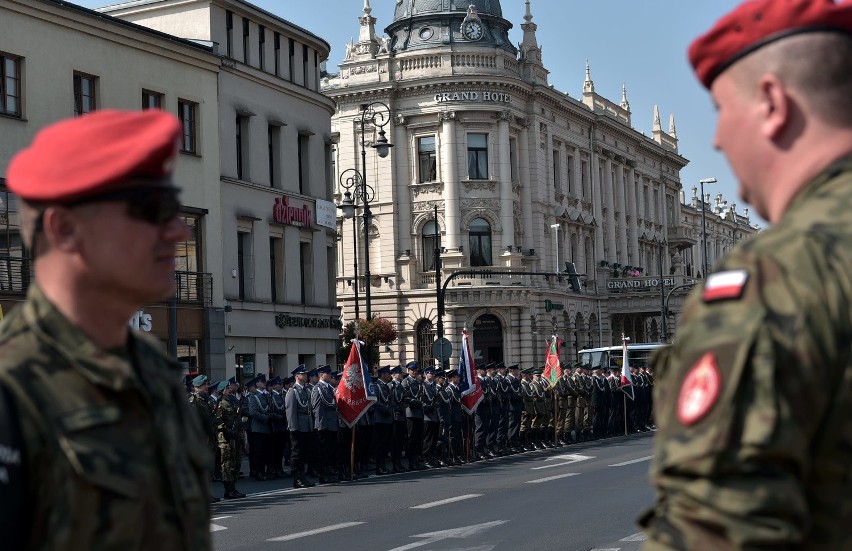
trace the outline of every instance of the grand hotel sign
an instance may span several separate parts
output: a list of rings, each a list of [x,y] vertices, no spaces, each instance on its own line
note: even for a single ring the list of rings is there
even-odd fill
[[[458,92],[444,92],[435,94],[434,99],[436,103],[461,102],[498,103],[507,104],[511,102],[511,95],[507,93],[488,91],[462,91]]]

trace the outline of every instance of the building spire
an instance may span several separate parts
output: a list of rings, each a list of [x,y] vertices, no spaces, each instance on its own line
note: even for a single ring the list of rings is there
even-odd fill
[[[653,114],[654,112],[653,119],[653,132],[661,132],[662,130],[661,122],[660,117],[658,105],[655,104]]]
[[[585,70],[585,79],[583,89],[584,93],[594,93],[595,91],[593,82],[591,78],[589,61],[587,59]]]
[[[676,138],[677,138],[677,134],[675,124],[675,118],[673,114],[670,114],[669,125],[669,129],[668,133],[671,137]]]
[[[533,18],[531,11],[530,0],[526,0],[525,5],[526,3],[526,12],[524,18],[527,23],[531,22]]]
[[[627,98],[627,92],[626,83],[623,83],[622,88],[622,95],[621,102],[620,106],[625,110],[629,112],[630,110],[630,106],[629,102]]]
[[[547,71],[542,71],[543,67],[542,56],[542,48],[538,45],[536,33],[537,29],[537,24],[533,22],[533,17],[531,11],[530,0],[526,0],[526,12],[524,18],[525,22],[520,25],[523,31],[523,39],[519,46],[519,53],[520,61],[525,63],[524,73],[525,79],[536,84],[547,84]]]
[[[369,0],[364,0],[363,12],[359,19],[360,26],[358,42],[351,45],[347,45],[345,57],[344,61],[357,60],[374,59],[379,50],[379,41],[376,36],[375,29],[376,18],[372,16],[372,8]]]

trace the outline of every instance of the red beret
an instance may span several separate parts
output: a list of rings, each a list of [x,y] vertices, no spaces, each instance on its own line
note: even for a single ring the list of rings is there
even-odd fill
[[[712,29],[694,41],[689,48],[689,59],[701,83],[709,89],[714,79],[737,60],[773,41],[799,33],[825,31],[852,33],[852,2],[837,4],[832,0],[752,0],[744,3],[718,21]]]
[[[135,179],[169,182],[175,163],[181,127],[177,117],[160,110],[151,109],[143,111],[102,110],[52,124],[39,132],[30,146],[13,157],[8,168],[7,181],[9,189],[23,199],[31,201],[66,202],[94,196],[119,188],[126,180]]]

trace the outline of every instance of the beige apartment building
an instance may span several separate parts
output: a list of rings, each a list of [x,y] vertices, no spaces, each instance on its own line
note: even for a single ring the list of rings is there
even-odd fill
[[[431,345],[440,331],[458,348],[463,327],[472,331],[476,360],[529,364],[542,358],[545,339],[554,332],[565,340],[564,359],[574,359],[579,348],[619,342],[623,331],[637,343],[662,339],[661,298],[674,287],[692,282],[697,272],[685,270],[685,259],[698,258],[701,231],[699,204],[683,205],[680,171],[689,161],[680,154],[673,115],[665,131],[656,106],[646,114],[651,126],[647,136],[636,129],[626,87],[617,102],[597,94],[588,64],[582,94],[577,98],[550,87],[530,3],[507,14],[498,0],[451,2],[436,0],[402,0],[387,8],[385,36],[377,35],[374,9],[367,0],[358,19],[358,40],[349,43],[337,74],[325,78],[323,89],[338,105],[333,121],[338,202],[344,201],[349,170],[355,168],[369,185],[371,219],[339,220],[337,292],[345,320],[354,318],[356,290],[362,317],[369,285],[373,314],[392,319],[400,330],[399,344],[382,351],[382,363],[411,360],[432,362]],[[442,325],[438,326],[437,287],[455,270],[510,271],[514,274],[468,273],[448,281]],[[510,18],[522,18],[523,40],[517,49],[509,39]],[[380,130],[394,146],[384,159],[371,147],[381,139]],[[708,207],[713,229],[732,224]],[[668,309],[678,312],[685,290],[673,293]],[[714,258],[727,246],[719,230]],[[754,231],[741,217],[738,236]],[[554,277],[573,268],[579,277]],[[364,260],[370,260],[369,282],[363,272]],[[369,234],[368,259],[361,240]],[[522,272],[551,272],[547,278]],[[388,113],[388,125],[374,115]]]

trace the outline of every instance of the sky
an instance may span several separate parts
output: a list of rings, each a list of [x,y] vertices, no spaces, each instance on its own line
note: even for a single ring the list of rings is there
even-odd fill
[[[663,129],[668,130],[669,115],[674,114],[680,152],[690,162],[681,172],[681,180],[687,200],[700,179],[715,177],[718,183],[705,185],[705,192],[712,195],[721,192],[729,204],[736,203],[739,214],[748,206],[737,197],[737,183],[724,158],[712,145],[716,114],[709,96],[694,77],[686,53],[692,40],[710,28],[717,19],[739,4],[740,0],[689,1],[682,0],[531,0],[531,12],[538,27],[537,36],[551,85],[575,98],[581,98],[587,60],[597,93],[617,103],[621,100],[622,83],[626,85],[634,129],[651,136],[654,105],[659,107]],[[253,0],[252,4],[319,35],[332,46],[327,65],[328,71],[334,73],[343,58],[346,43],[353,37],[357,40],[364,0]],[[521,24],[525,13],[525,0],[501,0],[503,16],[513,24],[509,37],[516,44],[522,40]],[[378,36],[391,21],[396,0],[371,0]],[[78,4],[91,8],[116,3],[108,0],[77,0]],[[750,210],[751,221],[765,228],[767,223]]]

